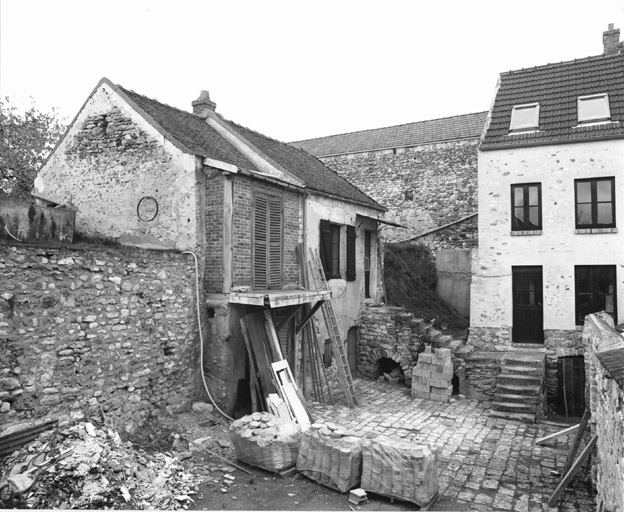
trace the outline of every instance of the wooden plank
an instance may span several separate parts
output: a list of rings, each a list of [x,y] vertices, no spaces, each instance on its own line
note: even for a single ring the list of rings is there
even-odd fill
[[[249,336],[246,319],[244,317],[240,319],[241,328],[247,351],[250,365],[250,390],[252,405],[252,412],[259,412],[258,403],[258,396],[259,392],[258,385],[258,378],[257,367],[249,338]],[[261,392],[259,397],[262,397]]]
[[[563,430],[549,435],[539,439],[535,441],[535,445],[541,445],[558,438],[573,432],[579,428],[580,424],[576,424]]]
[[[264,399],[268,394],[276,391],[270,365],[273,361],[271,352],[266,335],[264,314],[260,312],[245,315],[248,328],[250,342],[255,358],[258,370],[258,379],[261,385],[261,395]]]
[[[275,381],[282,390],[286,401],[289,405],[294,416],[301,427],[302,431],[306,431],[310,426],[310,419],[297,393],[296,383],[295,383],[287,361],[283,360],[270,365],[275,376]]]
[[[561,481],[548,501],[548,506],[553,507],[556,503],[565,489],[577,473],[582,465],[588,458],[595,446],[596,445],[598,436],[594,435],[589,442],[578,458],[571,467],[567,473],[565,473]]]
[[[585,411],[582,418],[573,443],[567,458],[562,473],[564,475],[568,472],[573,462],[587,427],[591,414],[589,407],[586,407]]]
[[[272,353],[274,362],[280,361],[284,359],[282,353],[278,336],[274,325],[273,318],[269,309],[265,309],[264,311],[266,336],[270,346]]]

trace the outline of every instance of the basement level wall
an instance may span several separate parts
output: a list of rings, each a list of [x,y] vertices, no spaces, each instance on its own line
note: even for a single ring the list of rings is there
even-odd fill
[[[130,430],[139,426],[155,411],[180,411],[194,396],[199,354],[194,291],[195,267],[191,256],[173,252],[95,246],[83,248],[58,248],[0,245],[0,424],[51,414],[66,420],[100,415],[100,409]]]

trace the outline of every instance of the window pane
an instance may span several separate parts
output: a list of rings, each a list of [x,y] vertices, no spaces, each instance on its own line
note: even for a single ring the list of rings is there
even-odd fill
[[[524,204],[523,201],[523,188],[521,187],[514,187],[514,206],[521,206]]]
[[[591,182],[576,182],[577,190],[577,202],[582,203],[587,203],[591,202]]]
[[[597,224],[609,224],[613,223],[613,218],[611,204],[609,203],[602,203],[597,205],[597,214],[598,218],[597,220]]]
[[[577,207],[577,221],[578,225],[591,225],[592,223],[591,208],[591,204],[578,204]]]
[[[513,107],[512,112],[510,126],[510,130],[519,129],[523,129],[538,128],[538,122],[539,110],[538,105],[531,105],[529,106],[519,106]]]
[[[536,228],[539,227],[539,209],[537,206],[533,206],[529,208],[529,225]]]
[[[537,206],[539,204],[538,201],[539,194],[538,193],[538,187],[536,186],[530,186],[529,188],[528,186],[529,192],[529,205],[533,206]]]
[[[520,207],[521,208],[514,208],[514,225],[518,227],[524,227],[524,208]]]
[[[586,98],[578,98],[578,118],[579,122],[585,121],[605,119],[609,119],[610,115],[608,99],[608,95],[602,95]]]
[[[611,193],[611,180],[598,180],[597,183],[597,199],[599,202],[606,201],[611,201],[612,196]]]

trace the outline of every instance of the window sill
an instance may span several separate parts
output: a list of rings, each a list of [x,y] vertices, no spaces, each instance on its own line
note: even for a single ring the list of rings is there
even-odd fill
[[[543,231],[541,230],[520,230],[516,231],[511,231],[510,234],[512,236],[525,236],[542,235]]]
[[[618,232],[617,228],[585,228],[583,229],[575,229],[575,234],[601,234],[616,233]]]

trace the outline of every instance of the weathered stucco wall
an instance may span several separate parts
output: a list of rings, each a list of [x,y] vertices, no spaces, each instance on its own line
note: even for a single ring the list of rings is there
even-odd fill
[[[543,292],[544,330],[575,330],[575,298],[574,265],[618,265],[617,290],[618,318],[624,318],[624,273],[620,271],[624,261],[624,232],[624,209],[616,205],[616,219],[617,233],[575,234],[575,208],[574,179],[615,176],[615,198],[624,197],[624,181],[621,177],[624,158],[624,141],[616,140],[481,152],[479,156],[479,182],[488,186],[479,187],[479,250],[475,253],[471,295],[471,327],[512,327],[512,266],[543,265]],[[543,228],[541,233],[528,236],[511,236],[511,184],[540,182],[542,186],[542,206]]]
[[[615,331],[610,317],[601,314],[586,316],[583,338],[586,350],[587,384],[591,417],[592,433],[598,435],[594,475],[595,479],[597,510],[619,511],[624,510],[624,411],[622,405],[624,401],[624,390],[621,384],[624,348],[624,337]],[[614,374],[620,376],[616,381]],[[612,353],[616,357],[608,357]]]
[[[455,250],[446,250],[438,251],[436,257],[436,270],[438,279],[436,286],[436,291],[439,297],[452,306],[463,316],[469,317],[470,309],[470,299],[471,267],[472,263],[471,250],[461,249]]]
[[[385,219],[403,225],[408,229],[390,227],[383,228],[385,240],[390,242],[405,240],[477,212],[477,139],[437,143],[407,148],[401,148],[320,158],[326,164],[388,209]],[[476,236],[462,236],[454,247],[471,247],[474,245],[462,245],[476,242]]]
[[[51,157],[41,170],[35,182],[36,194],[76,209],[76,232],[93,237],[112,238],[129,245],[158,248],[192,249],[197,245],[196,190],[195,160],[193,156],[182,153],[122,100],[105,82],[95,92],[85,105]]]
[[[137,427],[156,409],[177,411],[186,406],[195,395],[199,353],[194,290],[194,266],[191,256],[170,252],[91,246],[80,249],[0,245],[0,423],[48,414],[74,419],[99,414],[100,408],[107,415],[121,419],[127,430]]]

